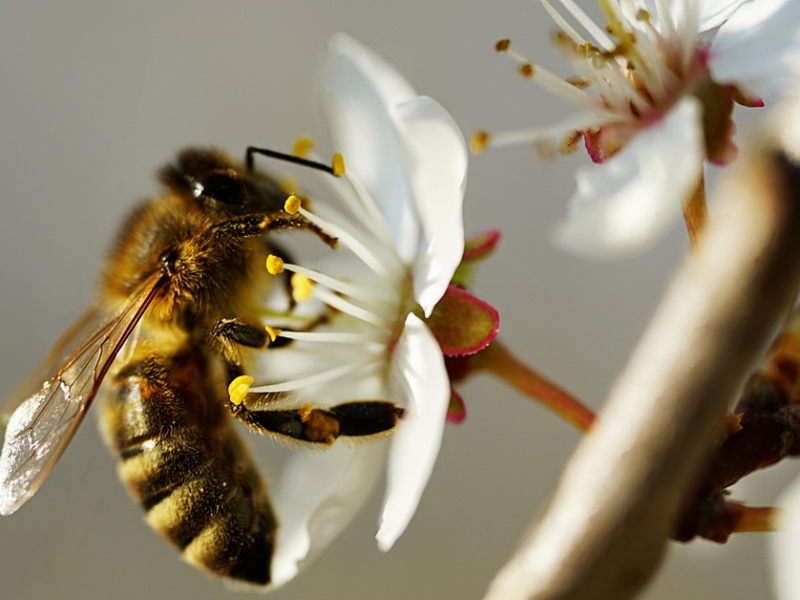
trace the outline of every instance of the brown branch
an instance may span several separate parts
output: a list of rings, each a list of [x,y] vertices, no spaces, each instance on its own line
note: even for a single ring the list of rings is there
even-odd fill
[[[653,320],[617,382],[595,424],[571,458],[548,510],[489,588],[486,600],[584,600],[623,600],[634,597],[652,575],[681,516],[684,505],[722,435],[725,408],[743,386],[792,301],[800,279],[800,169],[785,150],[786,144],[800,141],[787,139],[793,123],[800,122],[800,106],[787,114],[786,108],[739,161],[717,192],[720,213],[709,224],[698,247],[679,270]]]

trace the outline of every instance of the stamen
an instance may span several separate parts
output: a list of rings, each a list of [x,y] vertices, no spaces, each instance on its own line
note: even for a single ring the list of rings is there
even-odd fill
[[[308,136],[303,136],[296,139],[293,146],[292,153],[295,157],[307,159],[309,154],[315,145],[314,140]]]
[[[294,214],[298,211],[301,206],[301,201],[295,194],[291,194],[285,202],[284,207],[284,211],[290,214]]]
[[[378,208],[373,197],[367,190],[354,173],[349,171],[345,174],[345,178],[348,182],[364,210],[369,216],[372,226],[370,229],[378,238],[382,237],[383,240],[391,240],[392,236],[386,223],[384,215]],[[402,262],[397,254],[394,244],[390,243],[382,245],[392,250],[392,257],[396,259],[398,264]],[[373,230],[377,227],[378,231]]]
[[[293,380],[251,388],[250,392],[257,393],[265,393],[286,392],[298,390],[311,385],[326,383],[340,378],[371,366],[375,366],[380,363],[376,358],[366,363],[350,363],[324,371],[305,377]]]
[[[344,174],[346,170],[343,156],[340,152],[336,152],[333,156],[331,166],[334,176],[338,177]]]
[[[378,336],[352,332],[305,332],[283,331],[279,330],[281,337],[300,341],[328,343],[368,345],[374,345],[374,349],[379,349],[385,347],[385,339]]]
[[[509,48],[511,43],[511,39],[501,39],[495,43],[495,51],[499,53],[506,52]]]
[[[282,273],[284,270],[284,262],[282,258],[272,254],[267,257],[266,262],[266,269],[270,275],[276,275]]]
[[[566,134],[562,139],[558,146],[557,151],[563,155],[568,155],[579,149],[583,136],[582,132],[574,131]]]
[[[349,232],[331,223],[321,219],[315,215],[300,207],[299,213],[314,224],[334,237],[338,239],[340,243],[346,246],[368,267],[374,272],[388,282],[394,282],[396,278],[383,263],[376,254],[372,252]]]
[[[231,403],[237,406],[243,402],[250,390],[250,387],[254,381],[253,377],[246,375],[242,375],[237,377],[229,384],[228,391]]]
[[[489,133],[484,130],[479,130],[474,132],[471,138],[470,145],[471,152],[478,153],[486,149],[489,143],[490,137]]]
[[[547,90],[556,95],[564,98],[584,108],[594,111],[602,109],[602,105],[598,99],[587,93],[571,85],[540,66],[533,63],[520,54],[512,50],[510,50],[506,53],[516,59],[520,64],[519,72],[525,77],[531,79]]]
[[[561,4],[567,9],[578,22],[590,35],[594,37],[597,43],[607,51],[611,51],[615,45],[612,41],[599,26],[597,26],[591,18],[576,4],[571,0],[560,0]]]
[[[265,330],[268,336],[269,336],[270,342],[275,342],[278,336],[283,334],[283,331],[279,328],[272,327],[268,325],[265,326]]]
[[[553,20],[559,27],[576,45],[581,45],[587,41],[573,28],[569,24],[554,8],[548,0],[540,0],[540,2]]]
[[[583,113],[547,128],[532,128],[524,130],[511,131],[491,134],[491,147],[515,145],[535,142],[542,139],[556,139],[570,132],[580,132],[626,120],[624,115],[608,112],[604,112],[599,114]]]
[[[292,296],[296,302],[302,302],[310,298],[313,293],[315,283],[305,276],[297,273],[292,275],[290,282],[292,289]]]
[[[323,289],[318,289],[316,295],[317,298],[332,308],[338,311],[375,326],[387,330],[391,330],[391,322],[372,311],[356,305],[342,297]]]
[[[683,41],[683,50],[682,55],[683,61],[683,65],[688,65],[692,58],[697,43],[699,24],[699,1],[686,1],[682,3],[684,9],[682,13],[683,19],[682,35],[680,36]]]
[[[572,76],[565,79],[566,82],[574,87],[582,90],[587,88],[591,86],[592,82],[585,77],[577,76]]]
[[[393,290],[388,294],[382,293],[383,290],[373,285],[365,286],[361,286],[353,285],[313,269],[293,264],[284,264],[285,270],[302,275],[336,292],[367,303],[373,304],[377,300],[389,301],[397,297]]]
[[[669,7],[666,3],[666,0],[655,0],[659,26],[663,31],[664,36],[671,40],[676,39],[676,25],[673,21]]]

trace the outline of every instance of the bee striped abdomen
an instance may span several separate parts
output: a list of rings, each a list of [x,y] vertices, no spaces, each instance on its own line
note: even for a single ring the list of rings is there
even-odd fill
[[[102,420],[108,442],[118,458],[120,476],[133,496],[144,508],[148,523],[182,551],[187,562],[218,575],[261,585],[269,583],[276,524],[263,481],[224,409],[224,402],[207,383],[202,362],[197,352],[189,351],[179,357],[150,356],[127,365],[116,375],[114,387],[104,401]]]

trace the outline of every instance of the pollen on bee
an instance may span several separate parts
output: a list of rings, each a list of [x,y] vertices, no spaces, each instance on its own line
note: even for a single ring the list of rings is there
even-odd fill
[[[301,302],[307,300],[313,293],[314,282],[304,275],[297,273],[292,275],[290,282],[292,289],[292,296],[296,302]]]
[[[271,275],[276,275],[282,273],[284,270],[284,261],[281,257],[271,254],[266,258],[266,268],[267,272]]]
[[[231,403],[237,406],[242,404],[242,403],[249,392],[250,387],[254,381],[253,376],[242,375],[237,377],[229,384],[228,391]]]
[[[488,132],[484,130],[479,130],[474,132],[471,138],[470,144],[470,148],[472,152],[477,153],[483,151],[488,145],[490,136]]]
[[[299,197],[292,193],[285,202],[284,207],[285,212],[289,214],[295,214],[300,209],[301,205],[301,201]]]
[[[336,152],[333,156],[331,165],[334,176],[341,176],[346,172],[344,159],[342,154],[340,152]]]
[[[294,143],[292,151],[293,155],[299,158],[307,158],[310,153],[313,149],[315,145],[314,140],[308,136],[303,136],[298,138]]]
[[[264,327],[271,342],[275,342],[277,338],[283,331],[279,328],[272,327],[268,325]]]
[[[303,404],[298,411],[298,416],[302,422],[306,422],[313,411],[313,406],[310,404]]]

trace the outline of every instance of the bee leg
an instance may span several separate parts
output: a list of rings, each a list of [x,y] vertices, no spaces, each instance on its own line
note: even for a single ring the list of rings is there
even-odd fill
[[[235,364],[239,364],[240,348],[262,349],[268,347],[284,347],[293,341],[291,339],[279,337],[271,342],[267,332],[263,327],[246,322],[238,318],[222,319],[213,326],[209,333],[211,344],[219,349],[226,361]]]
[[[394,403],[386,401],[352,401],[324,409],[314,408],[310,403],[296,409],[262,410],[249,410],[244,403],[236,404],[229,402],[229,407],[233,416],[251,428],[262,433],[277,434],[301,441],[330,445],[340,436],[355,437],[363,437],[388,432],[395,428],[399,420],[404,414],[404,409],[397,407]]]
[[[306,230],[312,232],[331,248],[337,248],[338,240],[325,232],[318,226],[310,221],[300,214],[291,214],[280,211],[271,214],[247,215],[230,219],[214,226],[213,230],[215,235],[219,237],[241,238],[254,237],[272,231],[295,230]]]

